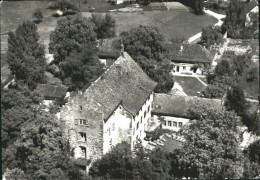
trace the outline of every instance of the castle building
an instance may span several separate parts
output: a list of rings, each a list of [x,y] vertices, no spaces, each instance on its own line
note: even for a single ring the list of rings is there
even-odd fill
[[[92,162],[101,157],[105,154],[110,151],[112,147],[123,141],[129,142],[132,151],[138,139],[142,139],[146,136],[145,132],[150,121],[151,117],[151,112],[154,93],[153,91],[156,85],[127,53],[123,52],[107,70],[96,80],[88,87],[84,88],[78,93],[69,99],[69,101],[61,108],[60,117],[61,123],[65,137],[68,138],[71,147],[74,151],[74,157],[77,163],[83,168],[90,167]]]

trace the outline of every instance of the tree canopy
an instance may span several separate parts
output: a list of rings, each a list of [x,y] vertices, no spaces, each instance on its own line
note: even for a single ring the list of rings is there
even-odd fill
[[[12,73],[17,81],[23,80],[29,87],[31,89],[35,88],[37,83],[44,83],[44,75],[46,64],[45,54],[44,51],[44,47],[39,41],[39,35],[37,32],[37,25],[29,21],[25,21],[19,25],[17,29],[13,32],[10,31],[8,34],[8,40],[7,61],[8,65]]]
[[[95,26],[95,31],[97,35],[97,38],[100,39],[111,38],[115,36],[116,32],[116,26],[115,28],[116,22],[115,20],[111,15],[107,14],[106,14],[104,18],[101,14],[92,14],[91,19]]]
[[[202,29],[202,38],[201,36],[202,43],[205,43],[205,46],[208,48],[212,45],[221,43],[223,41],[221,32],[214,28],[210,26],[208,26]]]
[[[238,0],[231,0],[228,7],[226,11],[226,17],[222,26],[222,31],[224,34],[227,30],[227,35],[232,38],[239,39],[245,39],[258,38],[258,33],[255,33],[255,31],[259,31],[258,28],[259,22],[255,19],[259,19],[254,15],[250,15],[252,16],[252,26],[247,26],[246,28],[246,14],[245,3],[242,2]]]
[[[164,55],[165,51],[165,47],[163,46],[164,40],[164,36],[160,33],[159,29],[155,27],[145,26],[139,26],[138,28],[134,28],[127,32],[122,32],[120,36],[122,37],[125,49],[130,55],[139,65],[149,77],[158,83],[155,89],[155,92],[165,93],[170,91],[172,87],[174,82],[171,73],[170,75],[171,67],[170,62]]]
[[[74,17],[70,16],[67,16],[66,18],[58,20],[55,30],[51,32],[50,37],[49,51],[54,54],[54,60],[55,64],[59,65],[59,63],[64,61],[66,57],[67,57],[71,54],[70,53],[74,51],[78,52],[82,50],[82,48],[86,45],[94,47],[96,46],[96,42],[97,36],[95,32],[95,26],[92,21],[86,18],[85,18],[78,15]]]
[[[62,132],[56,116],[55,115],[45,111],[43,106],[40,104],[43,99],[39,93],[35,91],[29,91],[27,87],[18,84],[17,86],[12,87],[3,93],[3,101],[1,101],[2,114],[2,146],[3,172],[7,173],[7,178],[12,179],[13,177],[27,179],[44,179],[48,180],[55,179],[80,179],[82,176],[78,169],[74,164],[70,158],[71,153],[67,142],[62,136]]]
[[[99,60],[97,56],[97,50],[90,46],[85,46],[80,52],[76,52],[76,51],[72,52],[65,60],[65,61],[60,64],[61,70],[61,79],[63,79],[64,84],[66,84],[71,90],[80,89],[85,85],[89,83],[100,76],[104,70],[104,67]]]
[[[238,127],[241,124],[240,119],[234,112],[229,112],[220,107],[216,107],[209,103],[203,103],[201,104],[191,104],[188,113],[189,119],[197,119],[191,121],[190,125],[183,128],[180,133],[186,140],[180,150],[179,157],[179,162],[182,168],[183,166],[185,170],[194,169],[197,173],[189,174],[193,177],[197,177],[209,179],[237,178],[242,176],[244,170],[243,168],[244,164],[243,155],[239,145],[241,141],[240,136],[241,133]]]

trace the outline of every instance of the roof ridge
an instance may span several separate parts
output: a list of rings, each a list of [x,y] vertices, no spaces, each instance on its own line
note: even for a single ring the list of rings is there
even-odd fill
[[[110,67],[105,70],[105,72],[100,75],[95,81],[91,82],[90,86],[86,88],[83,92],[84,94],[86,92],[100,80],[102,76],[104,76],[107,72],[111,70],[112,67],[116,66],[116,62],[120,60],[120,58],[124,58],[120,55],[117,59],[115,62],[114,60],[114,62]]]

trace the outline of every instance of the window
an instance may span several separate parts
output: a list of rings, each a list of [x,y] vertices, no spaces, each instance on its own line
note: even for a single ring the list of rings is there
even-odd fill
[[[164,119],[163,124],[165,127],[166,125],[166,121]]]
[[[150,104],[148,107],[148,113],[150,110]]]
[[[109,145],[112,146],[112,137],[109,142]]]
[[[177,127],[177,122],[173,122],[173,127]]]
[[[183,123],[181,122],[179,122],[179,127],[182,127],[183,125]]]
[[[144,113],[144,119],[146,116],[146,110]]]
[[[138,121],[136,129],[138,130],[139,126],[139,122]]]
[[[141,124],[142,122],[142,116],[141,118]]]
[[[80,125],[89,126],[89,124],[88,120],[84,119],[75,119],[75,125]]]
[[[86,141],[86,133],[82,132],[79,132],[78,140],[81,141]]]
[[[171,126],[171,121],[168,121],[168,126]]]
[[[86,158],[86,147],[83,146],[79,146],[80,150],[80,158]]]
[[[183,66],[183,70],[186,70],[186,66]]]
[[[83,108],[81,104],[80,106],[80,110],[84,109]]]

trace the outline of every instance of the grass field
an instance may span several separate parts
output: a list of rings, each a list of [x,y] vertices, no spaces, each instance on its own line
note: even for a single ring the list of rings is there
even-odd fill
[[[176,9],[174,9],[167,11],[148,11],[129,13],[116,13],[118,12],[111,13],[116,20],[117,35],[124,31],[130,30],[132,28],[141,25],[157,26],[165,36],[168,40],[172,37],[181,37],[188,38],[193,35],[201,31],[201,28],[216,23],[216,19],[206,15],[198,16],[195,15],[190,12],[189,9],[184,6],[180,6],[180,7],[176,5]],[[2,3],[1,14],[1,53],[5,53],[7,47],[7,43],[8,31],[16,29],[19,24],[26,20],[32,20],[32,14],[36,8],[40,8],[43,13],[44,18],[42,23],[38,24],[38,31],[40,35],[42,41],[47,47],[49,43],[49,37],[50,31],[54,29],[59,18],[55,18],[51,15],[55,12],[47,8],[51,2],[43,1],[5,1]],[[81,4],[81,11],[88,11],[90,7],[97,6],[95,9],[99,8],[97,2],[96,4],[92,1],[90,1],[86,4]],[[126,5],[114,6],[103,2],[102,5],[103,9],[100,7],[103,11],[113,8],[117,7],[118,8]],[[83,12],[82,14],[88,17],[90,16],[90,12]]]
[[[181,85],[181,88],[182,86],[184,92],[189,96],[198,96],[198,92],[201,92],[207,87],[199,81],[196,77],[188,76],[173,76],[174,81]]]
[[[196,16],[190,12],[186,9],[183,10],[179,9],[178,10],[160,11],[148,11],[132,13],[111,13],[116,20],[117,35],[124,31],[128,31],[132,28],[137,27],[141,25],[155,26],[159,28],[161,32],[165,35],[166,39],[170,40],[173,37],[182,37],[186,39],[200,32],[202,28],[214,24],[218,21],[216,19],[207,15]]]
[[[5,1],[0,5],[2,5],[1,10],[1,53],[5,53],[7,48],[7,45],[8,31],[12,31],[16,29],[20,23],[21,23],[26,20],[33,20],[32,17],[32,13],[36,10],[34,9],[40,8],[43,14],[43,22],[38,25],[38,31],[40,35],[41,41],[47,46],[49,43],[49,37],[50,31],[54,29],[56,25],[58,19],[51,16],[55,12],[46,8],[51,4],[51,2],[43,1]]]

